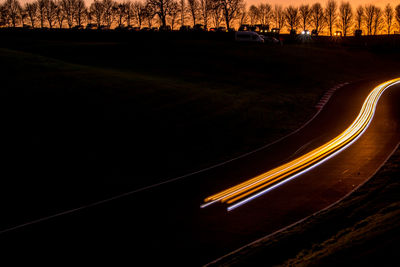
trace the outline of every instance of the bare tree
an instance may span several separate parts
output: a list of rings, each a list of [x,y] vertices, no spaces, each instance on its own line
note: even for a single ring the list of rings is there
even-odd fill
[[[203,23],[204,27],[207,29],[209,23],[209,19],[211,10],[211,0],[200,0],[200,13]]]
[[[155,12],[152,6],[148,5],[146,5],[144,10],[143,11],[143,18],[147,23],[148,27],[151,27],[152,25],[153,19],[155,15]]]
[[[46,5],[45,6],[45,15],[50,29],[52,29],[54,24],[56,20],[56,16],[57,8],[58,8],[54,0],[45,0]]]
[[[174,27],[177,21],[180,10],[179,7],[179,3],[177,1],[173,1],[171,5],[171,8],[169,13],[169,17],[170,21],[171,29],[174,30]]]
[[[257,21],[259,16],[258,8],[255,5],[251,5],[248,11],[248,16],[250,20],[250,24],[252,25],[256,24]]]
[[[90,12],[91,16],[95,21],[97,25],[97,27],[100,27],[102,22],[104,12],[104,8],[102,2],[101,4],[100,0],[94,0],[94,1],[90,6]]]
[[[284,13],[282,5],[275,5],[274,7],[273,14],[273,18],[275,23],[275,27],[280,29],[284,26],[285,20],[285,18]]]
[[[211,3],[211,15],[214,26],[218,28],[219,27],[222,20],[222,6],[219,0],[212,0]]]
[[[366,5],[364,9],[364,19],[367,29],[368,35],[371,35],[373,32],[373,26],[375,14],[375,10],[376,8],[374,5],[370,4],[371,5]]]
[[[244,4],[240,10],[240,14],[238,15],[239,19],[239,25],[247,24],[248,18],[248,12],[247,12],[245,4]]]
[[[339,15],[338,28],[342,31],[344,36],[348,36],[347,35],[352,24],[353,14],[351,6],[349,2],[342,2],[339,8]]]
[[[325,18],[324,11],[320,3],[316,3],[311,7],[311,11],[310,20],[314,30],[319,34],[323,29],[325,25]]]
[[[259,16],[259,20],[260,24],[265,25],[269,25],[270,21],[271,21],[272,13],[272,8],[270,4],[259,4],[258,7]]]
[[[355,19],[357,28],[359,30],[361,30],[364,16],[364,8],[361,6],[359,6],[356,11]]]
[[[373,22],[373,34],[376,35],[382,30],[383,22],[383,13],[381,8],[377,7],[376,6]]]
[[[126,5],[123,3],[119,3],[117,4],[116,5],[116,11],[118,19],[118,26],[121,27],[122,27],[124,20],[126,16]]]
[[[146,8],[141,2],[137,1],[133,3],[133,15],[135,19],[138,26],[141,27],[147,13],[146,12]]]
[[[333,34],[333,28],[336,22],[337,18],[337,2],[334,0],[328,0],[327,5],[325,9],[325,13],[327,24],[327,25],[329,29],[330,36],[334,35]]]
[[[185,0],[179,0],[179,8],[180,20],[180,24],[182,27],[185,23],[186,15],[187,13],[186,4]]]
[[[285,18],[287,25],[290,30],[290,31],[295,30],[296,30],[299,25],[300,21],[299,13],[298,8],[291,5],[285,9]]]
[[[107,28],[110,28],[112,24],[115,19],[116,7],[116,3],[112,0],[102,0],[103,10],[104,10],[103,15],[103,20],[102,20],[105,26],[107,26]]]
[[[196,24],[196,19],[198,18],[199,8],[199,4],[198,0],[188,0],[188,9],[190,14],[192,18],[193,26]]]
[[[44,27],[44,23],[46,18],[46,9],[47,1],[45,0],[37,0],[37,15],[40,21],[40,27],[42,28]]]
[[[395,11],[395,17],[398,24],[399,30],[400,32],[400,4],[396,6]]]
[[[74,11],[74,18],[76,25],[81,26],[83,21],[87,14],[87,8],[86,8],[84,0],[77,0],[73,3],[75,4]]]
[[[37,8],[37,2],[32,2],[30,3],[26,3],[25,6],[25,10],[28,17],[30,21],[30,23],[33,29],[35,27]]]
[[[157,14],[160,20],[161,24],[161,26],[165,27],[166,25],[166,18],[171,8],[172,0],[146,0],[147,6],[153,10],[155,14]]]
[[[12,27],[16,27],[17,23],[20,18],[20,16],[22,8],[18,0],[6,0],[4,4],[4,5],[6,20],[11,22]]]
[[[56,10],[56,18],[58,25],[60,29],[63,27],[63,22],[65,19],[64,13],[61,5],[61,0],[60,0],[56,2],[57,9]]]
[[[308,25],[310,20],[311,10],[308,4],[306,5],[302,4],[299,9],[299,13],[303,30],[306,30],[307,26]]]
[[[392,28],[393,23],[394,13],[393,7],[389,4],[387,4],[385,8],[384,15],[385,15],[385,19],[386,25],[387,33],[389,36]]]
[[[134,16],[133,13],[133,7],[132,3],[128,0],[123,3],[125,6],[125,21],[127,22],[127,26],[131,26],[132,17]]]
[[[219,0],[221,5],[223,17],[224,17],[226,25],[226,28],[229,30],[231,26],[231,22],[239,16],[240,16],[240,13],[244,6],[244,0]]]
[[[75,1],[77,0],[61,0],[61,6],[63,10],[65,18],[67,22],[69,28],[73,28],[72,27],[74,23],[75,13]]]
[[[25,9],[21,6],[19,18],[20,18],[21,24],[23,26],[25,26],[25,20],[27,19],[28,15]]]

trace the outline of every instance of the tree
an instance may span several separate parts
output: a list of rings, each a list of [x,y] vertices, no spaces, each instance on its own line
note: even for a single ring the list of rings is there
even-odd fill
[[[37,7],[37,2],[32,2],[30,3],[26,3],[25,6],[25,10],[28,17],[30,21],[30,23],[33,29],[35,26],[36,17]]]
[[[53,26],[56,20],[56,16],[57,8],[58,8],[54,0],[45,0],[46,5],[45,8],[45,15],[50,29],[54,27]]]
[[[99,1],[101,0],[94,0],[94,1],[90,6],[90,12],[91,16],[95,21],[97,25],[98,29],[101,25],[101,24],[103,17],[104,9],[103,4]]]
[[[275,23],[275,27],[280,29],[284,26],[285,20],[285,18],[283,8],[281,5],[275,5],[274,8],[272,17],[273,17]]]
[[[88,12],[86,7],[85,4],[84,0],[77,0],[73,3],[75,4],[74,13],[74,17],[76,25],[81,26],[86,14]]]
[[[248,11],[247,13],[246,8],[245,4],[244,4],[240,11],[240,14],[238,15],[239,19],[239,25],[247,24],[248,18]]]
[[[116,11],[118,19],[118,26],[121,27],[122,27],[124,20],[126,15],[127,9],[126,5],[124,3],[120,3],[116,5]]]
[[[259,14],[259,18],[260,24],[265,25],[269,25],[272,15],[272,9],[271,5],[267,4],[259,4],[258,9]]]
[[[219,0],[220,2],[221,7],[222,11],[222,14],[225,20],[227,30],[228,29],[230,29],[232,21],[240,16],[241,10],[243,9],[244,5],[244,0]]]
[[[11,22],[12,27],[16,27],[17,23],[20,18],[20,16],[22,8],[18,0],[6,0],[4,4],[4,5],[6,20]]]
[[[71,28],[72,28],[74,22],[75,14],[75,1],[77,0],[61,0],[61,6],[63,10],[65,18],[67,21],[68,27]]]
[[[248,16],[250,20],[250,24],[253,25],[255,25],[258,20],[259,16],[258,8],[254,5],[251,5],[248,11]]]
[[[179,3],[177,1],[173,1],[171,7],[170,13],[169,13],[171,29],[174,30],[174,27],[176,23],[180,10],[179,7]]]
[[[146,12],[146,8],[141,2],[137,1],[135,2],[134,2],[132,7],[133,11],[133,16],[135,19],[138,26],[141,27],[143,22],[145,18]]]
[[[309,23],[311,12],[311,10],[308,4],[306,5],[301,5],[299,9],[299,13],[303,30],[306,30],[307,26]]]
[[[104,25],[110,28],[115,18],[116,8],[116,3],[112,0],[102,0],[103,10],[103,20]]]
[[[389,4],[387,4],[384,11],[387,33],[389,36],[391,31],[391,30],[393,22],[394,15],[394,11],[391,5]]]
[[[348,33],[352,23],[353,15],[352,9],[350,3],[348,2],[342,2],[339,8],[339,17],[338,28],[342,31],[344,36],[347,36],[347,32]]]
[[[153,19],[155,15],[155,12],[152,6],[146,5],[143,11],[143,19],[146,21],[149,28],[152,26]]]
[[[295,30],[296,30],[299,25],[299,23],[300,21],[298,8],[291,5],[285,9],[285,18],[287,25],[290,30],[290,31]]]
[[[373,30],[374,21],[375,15],[375,8],[377,8],[373,5],[366,5],[364,9],[364,18],[365,24],[367,27],[368,35],[371,35]]]
[[[190,14],[192,18],[193,26],[196,24],[196,20],[198,16],[199,7],[199,3],[198,0],[188,0],[188,9]]]
[[[377,35],[382,28],[383,20],[383,13],[381,8],[377,7],[376,6],[373,22],[373,34],[376,35]]]
[[[186,13],[186,5],[185,0],[179,0],[179,13],[181,16],[180,21],[179,19],[179,23],[181,24],[181,26],[185,25]]]
[[[310,20],[313,27],[316,31],[319,34],[323,29],[325,25],[325,18],[324,11],[320,3],[315,3],[311,8]]]
[[[200,14],[203,22],[204,28],[205,26],[206,30],[209,23],[209,19],[211,10],[211,0],[200,0]]]
[[[57,7],[56,14],[56,18],[58,25],[60,29],[63,27],[63,22],[65,19],[64,11],[63,10],[60,2],[61,0],[57,2],[56,3]]]
[[[399,32],[400,30],[400,4],[396,6],[395,11],[395,17],[399,27]]]
[[[165,27],[166,25],[166,18],[170,11],[172,3],[172,0],[147,0],[146,3],[147,6],[154,11],[154,14],[157,14],[160,20],[161,24],[161,26]]]
[[[330,36],[334,35],[333,34],[333,28],[336,22],[337,18],[337,2],[334,0],[329,0],[325,9],[325,14],[327,23],[329,30]]]
[[[129,1],[127,1],[123,3],[125,6],[125,20],[127,24],[127,26],[131,26],[131,22],[134,15],[133,14],[133,6],[131,2]]]
[[[356,20],[357,29],[360,30],[361,30],[364,16],[364,8],[361,6],[359,6],[356,11],[355,22]]]
[[[212,0],[211,3],[211,15],[214,26],[218,28],[219,27],[222,20],[222,6],[219,0]]]
[[[46,9],[47,1],[45,0],[37,0],[37,15],[40,21],[40,27],[42,28],[44,27],[44,23],[46,18]]]

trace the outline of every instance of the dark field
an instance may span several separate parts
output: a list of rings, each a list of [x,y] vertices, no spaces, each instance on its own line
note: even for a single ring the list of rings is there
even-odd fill
[[[1,183],[1,204],[7,219],[1,221],[0,228],[4,229],[23,222],[162,181],[221,162],[266,144],[298,128],[317,111],[313,108],[325,90],[339,83],[375,77],[391,77],[398,72],[400,65],[400,54],[381,50],[337,45],[315,44],[286,44],[282,46],[233,43],[229,38],[198,38],[194,40],[141,35],[125,38],[113,33],[94,33],[90,35],[63,35],[59,33],[43,32],[37,34],[1,32],[0,50],[2,91],[3,137],[2,151],[5,158]]]

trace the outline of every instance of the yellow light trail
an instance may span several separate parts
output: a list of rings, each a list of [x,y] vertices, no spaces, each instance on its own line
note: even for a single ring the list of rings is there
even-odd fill
[[[374,88],[367,97],[357,117],[349,127],[339,135],[330,141],[319,147],[291,161],[237,185],[208,197],[203,201],[205,202],[201,207],[203,208],[217,202],[227,203],[232,205],[228,207],[228,211],[232,210],[250,201],[292,179],[308,171],[329,159],[344,150],[359,138],[368,127],[373,117],[379,98],[386,89],[396,84],[400,83],[400,77],[383,83]]]

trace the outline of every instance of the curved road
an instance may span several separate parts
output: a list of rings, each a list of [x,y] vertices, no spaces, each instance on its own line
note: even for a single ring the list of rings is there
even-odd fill
[[[7,245],[7,250],[20,251],[21,254],[34,252],[35,257],[46,258],[49,253],[68,259],[76,259],[81,256],[90,261],[109,260],[119,262],[142,263],[137,266],[160,265],[169,265],[196,266],[205,264],[229,252],[307,216],[338,200],[367,179],[380,167],[400,140],[400,109],[397,104],[400,99],[400,86],[392,87],[383,94],[378,104],[374,119],[362,137],[340,154],[314,169],[274,190],[228,213],[225,206],[218,204],[203,209],[199,208],[205,197],[230,187],[308,152],[320,146],[338,135],[350,125],[359,112],[363,102],[372,89],[382,81],[364,81],[345,86],[336,92],[318,116],[299,132],[261,151],[218,168],[184,179],[100,205],[1,234],[0,238],[2,245]]]

